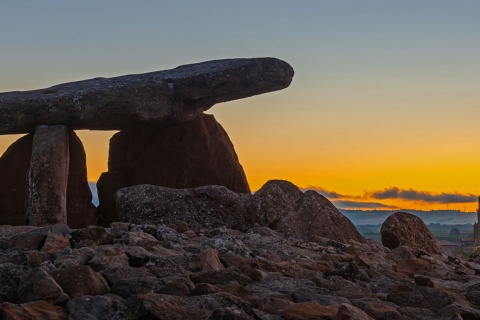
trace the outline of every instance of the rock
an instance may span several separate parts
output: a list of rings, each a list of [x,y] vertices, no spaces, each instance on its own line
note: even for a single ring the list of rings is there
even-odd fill
[[[222,186],[206,186],[193,189],[174,189],[149,185],[140,185],[122,189],[117,192],[116,202],[118,214],[121,221],[133,223],[164,224],[174,228],[178,220],[186,221],[192,230],[199,230],[203,228],[213,228],[227,225],[241,230],[247,228],[243,213],[243,204],[250,196],[235,193]]]
[[[74,230],[71,234],[71,243],[76,247],[88,246],[95,245],[104,245],[109,244],[113,241],[112,237],[105,228],[97,226],[88,226],[90,227]]]
[[[99,274],[95,272],[88,266],[83,265],[62,269],[57,269],[49,273],[50,275],[61,288],[67,294],[72,298],[76,298],[86,295],[94,296],[107,294],[111,291],[105,279]]]
[[[296,210],[282,217],[275,229],[289,237],[307,240],[314,236],[318,236],[345,243],[348,243],[350,239],[359,242],[366,242],[350,220],[342,214],[325,197],[314,191],[309,190],[298,200]]]
[[[363,311],[371,317],[375,319],[401,319],[401,316],[397,310],[397,309],[389,305],[383,304],[379,302],[367,302],[363,307]]]
[[[66,204],[67,188],[69,165],[69,148],[67,127],[63,126],[44,126],[36,128],[32,144],[32,155],[30,167],[27,175],[26,196],[26,216],[27,224],[34,225],[43,225],[67,222],[67,208]]]
[[[252,195],[235,193],[222,186],[208,186],[191,189],[173,189],[149,185],[141,185],[122,189],[117,192],[116,203],[119,216],[121,221],[134,223],[165,224],[174,228],[178,220],[186,222],[192,230],[197,231],[206,228],[225,227],[245,231],[257,222],[265,224],[289,237],[293,237],[304,240],[319,239],[323,243],[325,238],[345,243],[352,240],[362,243],[365,242],[352,223],[335,208],[327,199],[316,192],[310,191],[304,193],[287,181],[272,180],[262,187],[263,191]],[[270,212],[267,208],[270,204],[274,207]],[[266,217],[265,212],[269,212]]]
[[[165,283],[162,279],[158,279],[144,268],[134,268],[126,266],[127,267],[115,268],[111,268],[103,271],[103,276],[107,279],[111,286],[112,293],[120,296],[126,298],[134,294],[141,294],[151,292],[158,292]]]
[[[120,247],[110,245],[107,245],[99,247],[95,250],[94,256],[88,263],[95,271],[99,271],[107,269],[121,268],[129,266],[129,259],[124,250]]]
[[[41,251],[47,253],[52,254],[70,247],[70,241],[64,236],[60,234],[48,234],[44,240],[44,243],[42,247],[41,246]]]
[[[60,307],[52,305],[44,301],[35,301],[33,302],[17,305],[10,303],[4,303],[1,309],[2,315],[2,319],[7,320],[27,320],[31,319],[40,320],[67,320],[67,312]]]
[[[98,218],[96,208],[92,202],[92,194],[88,184],[87,176],[86,155],[81,141],[73,130],[69,130],[69,147],[70,159],[68,180],[67,193],[67,223],[69,227],[77,229],[86,227],[90,225],[96,225]]]
[[[38,125],[65,125],[72,129],[116,130],[148,125],[169,124],[190,120],[217,103],[243,98],[289,87],[294,71],[286,62],[272,58],[255,58],[253,59],[230,59],[211,61],[181,66],[174,69],[137,75],[129,75],[112,78],[99,78],[63,84],[44,89],[24,92],[10,92],[0,94],[0,134],[33,132]]]
[[[0,186],[0,223],[5,224],[16,225],[25,224],[25,190],[27,174],[30,164],[32,153],[32,146],[33,134],[29,134],[21,138],[11,145],[0,159],[0,175],[2,178],[2,183]],[[74,131],[69,130],[69,152],[70,156],[68,181],[67,190],[67,222],[70,227],[75,228],[80,228],[96,223],[97,219],[96,209],[92,203],[92,196],[87,179],[85,151],[81,142],[76,135]]]
[[[349,304],[342,304],[333,318],[333,320],[373,320],[373,318],[371,317],[363,311]]]
[[[18,302],[23,303],[38,300],[43,300],[53,304],[61,304],[67,302],[70,298],[63,291],[50,275],[40,268],[34,268],[21,282],[18,288]]]
[[[0,158],[0,175],[1,179],[0,190],[0,224],[18,225],[25,224],[25,189],[27,174],[30,164],[32,149],[33,133],[22,137],[13,143]]]
[[[207,318],[212,314],[215,309],[228,308],[240,316],[246,317],[250,310],[249,304],[245,301],[227,293],[220,292],[202,296],[182,297],[151,293],[144,294],[138,296],[140,301],[141,307],[137,314],[142,319],[183,319],[202,320]]]
[[[286,307],[283,313],[283,318],[287,320],[293,320],[316,319],[333,319],[338,310],[338,306],[324,306],[316,302],[310,301],[312,302],[299,303]]]
[[[287,213],[293,210],[298,200],[303,196],[303,192],[297,187],[290,182],[282,180],[271,180],[266,183],[256,192],[254,194],[248,208],[249,215],[257,218],[260,225],[266,225],[273,229],[275,224]]]
[[[69,315],[69,320],[99,320],[103,319],[118,320],[122,320],[129,319],[129,310],[118,298],[114,298],[114,296],[105,295],[103,296],[83,296],[69,301],[66,305]]]
[[[199,263],[199,267],[201,271],[214,270],[219,271],[217,270],[222,270],[225,268],[222,264],[219,259],[218,252],[217,250],[210,248],[201,252],[199,255],[200,262]]]
[[[445,254],[443,250],[421,219],[411,214],[403,212],[397,212],[388,217],[382,226],[381,231],[382,242],[384,246],[393,249],[401,245],[406,245],[411,247],[416,255],[421,249],[431,254]]]
[[[210,185],[220,185],[238,193],[251,193],[242,167],[239,162],[234,147],[225,131],[212,115],[201,114],[193,120],[173,126],[162,128],[132,129],[119,132],[114,135],[110,141],[109,158],[109,171],[101,175],[97,185],[100,203],[99,209],[103,224],[107,225],[112,221],[119,220],[115,208],[115,192],[121,188],[143,184],[148,184],[178,189],[183,188],[193,188]]]

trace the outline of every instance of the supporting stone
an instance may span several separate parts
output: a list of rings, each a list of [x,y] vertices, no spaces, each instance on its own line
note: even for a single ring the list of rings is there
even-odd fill
[[[67,189],[69,166],[69,143],[68,130],[66,126],[38,126],[35,131],[32,146],[32,156],[29,170],[27,175],[26,194],[26,219],[28,224],[33,225],[43,225],[61,223],[67,224]]]
[[[120,131],[114,135],[110,141],[109,160],[109,171],[102,174],[97,184],[100,203],[98,210],[101,224],[108,225],[113,221],[117,221],[118,217],[115,206],[115,192],[124,187],[142,184],[148,184],[173,188],[192,188],[210,185],[217,185],[224,186],[237,193],[250,193],[250,189],[243,169],[239,161],[233,145],[224,129],[215,119],[213,115],[200,114],[196,119],[166,128],[152,128]]]

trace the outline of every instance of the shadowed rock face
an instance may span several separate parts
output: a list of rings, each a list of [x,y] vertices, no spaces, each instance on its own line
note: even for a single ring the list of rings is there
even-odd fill
[[[0,158],[0,224],[20,225],[25,223],[25,197],[26,179],[31,160],[33,135],[27,135],[14,142]],[[90,224],[95,224],[97,220],[96,209],[92,202],[92,195],[88,186],[85,151],[81,142],[73,131],[69,131],[69,148],[70,156],[69,173],[67,189],[67,222],[70,227],[75,228],[85,227]]]
[[[214,104],[247,97],[281,89],[288,87],[292,79],[294,72],[290,65],[283,61],[273,58],[255,58],[251,59],[231,59],[211,61],[181,66],[174,69],[135,75],[129,75],[113,78],[100,78],[63,84],[40,90],[4,93],[0,94],[0,134],[23,133],[33,132],[38,125],[66,125],[70,129],[116,130],[137,127],[167,125],[194,119],[197,115],[213,106]]]
[[[388,248],[393,249],[403,245],[408,246],[413,250],[415,254],[418,254],[421,249],[431,254],[444,254],[443,250],[421,219],[415,215],[403,212],[397,212],[388,217],[383,224],[381,230],[382,244]]]
[[[0,158],[0,224],[18,225],[25,224],[25,189],[27,172],[29,168],[32,151],[32,145],[33,135],[31,134],[22,137],[11,145]]]
[[[103,225],[118,219],[114,202],[115,193],[119,188],[143,184],[148,184],[174,188],[191,188],[210,185],[222,185],[237,193],[250,193],[250,189],[242,167],[239,162],[234,147],[225,131],[212,115],[201,114],[194,120],[165,128],[121,131],[113,136],[110,142],[109,157],[109,171],[103,174],[97,184],[100,202],[99,211]]]

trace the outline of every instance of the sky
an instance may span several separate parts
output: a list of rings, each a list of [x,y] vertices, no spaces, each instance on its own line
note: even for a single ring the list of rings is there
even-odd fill
[[[345,207],[406,208],[477,210],[476,196],[480,194],[480,107],[480,40],[480,1],[429,0],[394,1],[282,0],[204,1],[103,0],[89,1],[8,1],[0,0],[0,92],[41,88],[69,81],[170,69],[183,64],[216,59],[243,57],[277,57],[290,63],[296,71],[291,87],[281,91],[217,105],[209,110],[229,133],[252,189],[257,190],[269,179],[286,179],[303,188],[313,188],[331,196]],[[85,145],[89,180],[94,181],[107,169],[108,142],[113,132],[80,131],[79,135]],[[15,140],[20,136],[0,136],[0,154]]]

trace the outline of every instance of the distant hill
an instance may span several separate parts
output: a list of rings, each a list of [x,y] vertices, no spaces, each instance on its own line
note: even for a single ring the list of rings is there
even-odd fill
[[[473,224],[477,219],[476,213],[472,212],[467,213],[456,210],[437,210],[429,211],[407,210],[374,210],[368,211],[339,209],[339,211],[349,218],[355,225],[374,225],[383,224],[387,217],[396,212],[401,211],[407,212],[415,215],[421,218],[425,224],[445,224],[449,225],[460,224]]]

